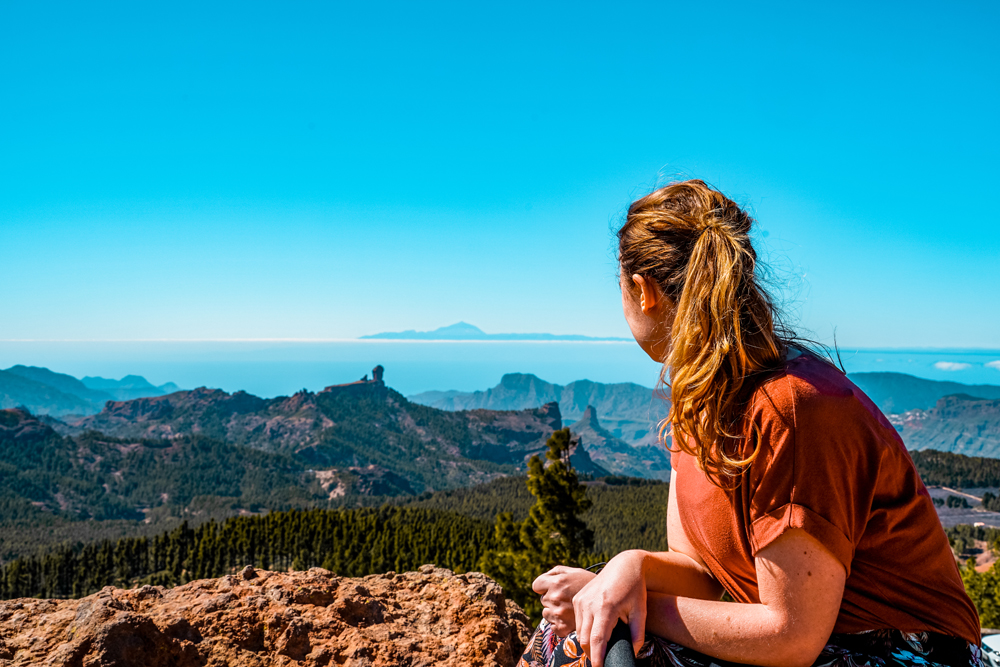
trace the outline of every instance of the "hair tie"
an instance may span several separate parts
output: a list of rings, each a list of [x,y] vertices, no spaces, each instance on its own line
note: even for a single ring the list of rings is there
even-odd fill
[[[707,231],[714,230],[722,232],[726,231],[722,227],[718,222],[714,221],[705,225],[701,230],[694,241],[697,242]]]

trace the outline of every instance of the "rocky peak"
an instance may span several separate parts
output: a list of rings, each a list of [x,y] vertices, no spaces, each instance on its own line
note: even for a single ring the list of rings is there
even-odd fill
[[[480,573],[457,574],[425,564],[418,572],[380,574],[354,579],[339,577],[318,567],[305,572],[267,572],[247,567],[237,574],[197,581],[171,589],[147,586],[127,591],[110,587],[80,600],[22,599],[0,602],[0,665],[7,667],[41,664],[65,666],[86,665],[142,665],[146,667],[191,667],[213,664],[235,667],[311,667],[468,666],[507,667],[515,663],[531,632],[525,615],[492,580]]]
[[[592,405],[588,405],[581,417],[575,425],[581,428],[585,428],[602,429],[598,418],[596,409]]]
[[[594,464],[615,474],[642,477],[652,477],[665,480],[669,478],[669,453],[659,444],[651,446],[633,446],[617,438],[601,426],[596,408],[588,404],[581,418],[570,427],[574,435],[586,449]]]
[[[143,398],[126,401],[108,401],[102,411],[96,416],[80,420],[79,424],[85,424],[89,422],[95,422],[100,419],[115,419],[139,422],[157,420],[167,418],[172,414],[174,405],[167,397],[157,397],[155,398]]]
[[[596,464],[580,440],[575,439],[569,450],[569,458],[570,464],[577,472],[591,475],[595,477],[602,477],[611,474],[610,471]]]
[[[543,421],[548,423],[554,431],[562,428],[562,418],[559,403],[554,401],[545,404],[533,411]]]
[[[607,439],[614,439],[612,435],[601,426],[596,409],[591,405],[587,405],[581,418],[570,427],[573,433],[579,435],[588,446],[599,444],[604,444]]]

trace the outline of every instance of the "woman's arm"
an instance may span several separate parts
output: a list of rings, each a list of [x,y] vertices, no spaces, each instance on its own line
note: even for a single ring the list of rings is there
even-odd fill
[[[832,631],[840,608],[846,574],[843,565],[814,538],[798,528],[785,533],[757,555],[756,564],[761,604],[743,604],[691,598],[652,592],[647,597],[642,568],[630,571],[622,569],[617,579],[596,579],[583,588],[574,600],[578,639],[595,667],[602,667],[607,640],[618,619],[627,621],[632,629],[634,642],[647,631],[721,659],[770,667],[802,667],[810,665],[819,654]]]
[[[648,591],[686,597],[719,600],[723,590],[688,541],[676,510],[675,490],[676,473],[672,472],[668,500],[667,520],[668,552],[651,552],[632,550],[620,553],[608,564],[606,578],[616,576],[621,569],[630,570],[641,569]],[[543,608],[543,618],[553,625],[557,635],[565,636],[576,629],[573,599],[580,590],[599,575],[579,568],[558,566],[534,579],[533,590],[540,595]]]
[[[717,600],[721,597],[723,589],[720,583],[714,577],[696,549],[692,545],[681,523],[676,496],[678,473],[672,470],[668,495],[667,520],[668,553],[650,553],[643,565],[647,591],[702,599]]]

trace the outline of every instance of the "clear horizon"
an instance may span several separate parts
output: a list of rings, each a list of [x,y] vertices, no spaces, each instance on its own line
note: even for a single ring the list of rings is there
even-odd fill
[[[513,4],[492,8],[450,3],[338,6],[312,2],[278,8],[261,3],[181,3],[164,7],[56,2],[7,6],[0,27],[7,104],[0,105],[0,280],[6,287],[0,340],[170,340],[341,341],[383,331],[428,330],[463,320],[490,332],[531,332],[626,337],[613,260],[612,229],[631,200],[677,176],[703,177],[752,211],[759,223],[754,242],[771,269],[769,284],[801,332],[824,343],[856,348],[1000,349],[1000,224],[986,202],[1000,179],[1000,129],[993,118],[1000,99],[1000,44],[992,37],[1000,6],[984,3],[901,6],[768,4]]]
[[[360,338],[196,338],[100,339],[0,339],[0,344],[9,343],[250,343],[366,343],[379,344],[404,342],[408,344],[437,343],[460,344],[489,344],[493,343],[516,344],[524,343],[539,344],[596,344],[600,343],[613,344],[634,344],[634,341],[620,340],[528,340],[520,341],[516,340],[440,339],[372,339]],[[940,352],[985,353],[992,356],[1000,353],[1000,348],[984,347],[908,346],[849,346],[837,344],[839,349],[873,352],[883,351],[900,352],[914,351],[923,352]]]

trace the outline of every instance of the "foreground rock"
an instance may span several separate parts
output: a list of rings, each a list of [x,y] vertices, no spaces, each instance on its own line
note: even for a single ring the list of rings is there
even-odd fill
[[[378,574],[356,579],[340,578],[323,569],[285,573],[255,571],[249,567],[239,574],[194,582],[171,589],[147,586],[129,591],[110,587],[80,600],[22,599],[0,602],[0,667],[39,665],[62,667],[326,666],[369,667],[449,665],[513,666],[530,633],[527,618],[515,604],[506,600],[498,584],[481,573],[458,574],[424,565],[419,572]]]

